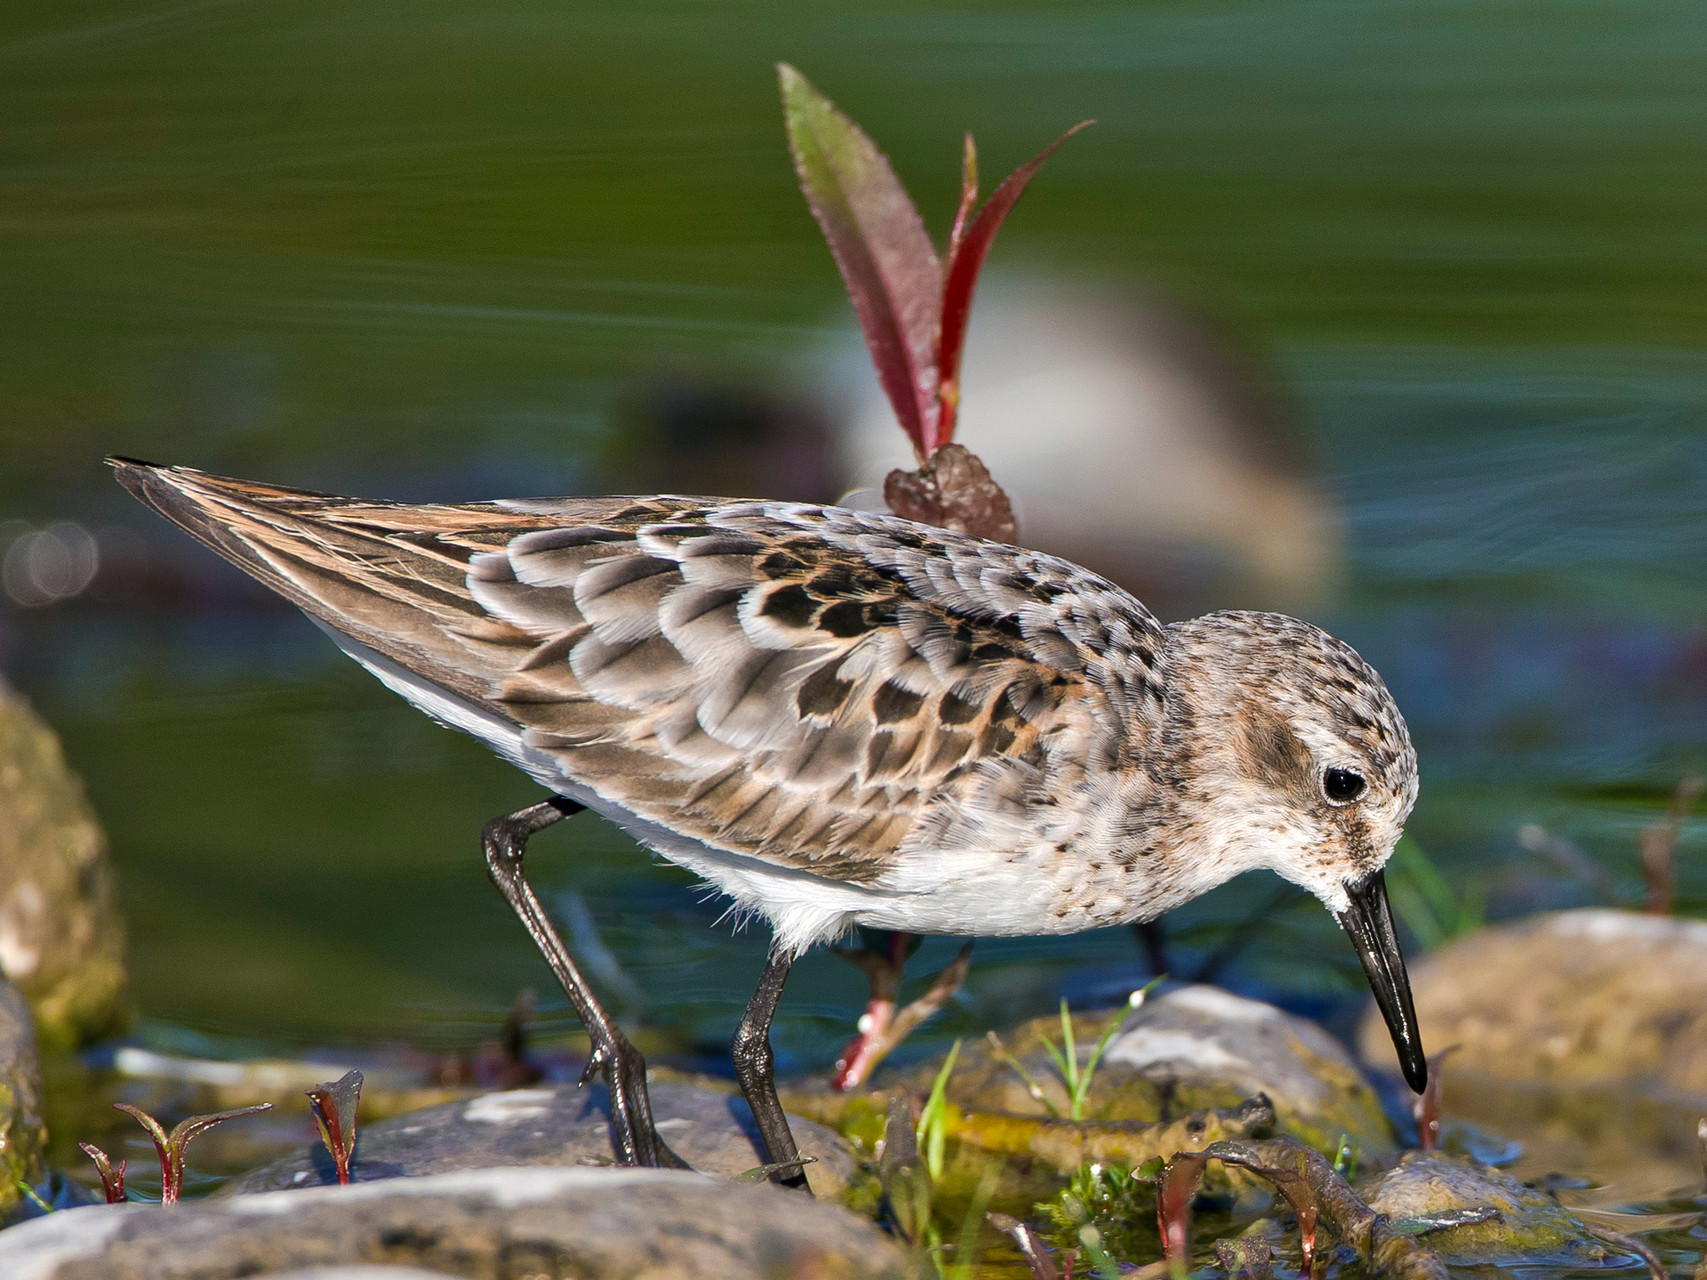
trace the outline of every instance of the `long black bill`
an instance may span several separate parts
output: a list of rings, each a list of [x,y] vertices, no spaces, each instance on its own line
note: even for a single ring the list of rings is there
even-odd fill
[[[1428,1067],[1421,1043],[1406,969],[1395,932],[1382,870],[1377,870],[1362,881],[1347,885],[1351,905],[1336,918],[1355,946],[1379,1008],[1389,1028],[1405,1078],[1414,1092],[1422,1093],[1427,1082]]]

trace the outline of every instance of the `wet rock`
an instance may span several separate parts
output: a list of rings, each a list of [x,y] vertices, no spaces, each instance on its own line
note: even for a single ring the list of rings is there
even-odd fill
[[[0,1214],[10,1209],[22,1198],[18,1183],[34,1184],[43,1178],[43,1151],[47,1140],[42,1108],[41,1083],[33,1024],[27,1002],[14,986],[0,979]]]
[[[1445,1067],[1449,1074],[1474,1072],[1502,1079],[1576,1085],[1638,1080],[1671,1092],[1707,1096],[1707,922],[1602,909],[1584,909],[1551,914],[1486,929],[1446,944],[1412,969],[1412,984],[1423,1042],[1432,1049],[1460,1045]],[[1360,1027],[1359,1043],[1366,1060],[1385,1065],[1392,1058],[1386,1030],[1372,1009]]]
[[[1073,1016],[1078,1061],[1083,1068],[1111,1018],[1124,1018],[1096,1070],[1082,1113],[1087,1120],[1152,1121],[1175,1118],[1186,1112],[1230,1109],[1261,1093],[1273,1103],[1277,1130],[1331,1154],[1346,1137],[1370,1155],[1397,1150],[1397,1141],[1374,1093],[1347,1052],[1318,1025],[1265,1004],[1207,986],[1182,986],[1151,997],[1137,1010]],[[1032,1096],[1031,1085],[991,1043],[967,1044],[947,1088],[950,1100],[969,1109],[1036,1115],[1052,1107],[1062,1116],[1069,1114],[1068,1090],[1043,1042],[1061,1043],[1060,1018],[1046,1017],[1027,1022],[1001,1039],[1048,1103]],[[927,1085],[935,1069],[926,1069],[914,1082]]]
[[[305,1268],[355,1264],[389,1264],[504,1280],[543,1275],[583,1278],[650,1276],[713,1280],[736,1276],[814,1276],[827,1280],[916,1276],[916,1268],[877,1227],[832,1204],[762,1185],[742,1185],[677,1171],[569,1167],[492,1169],[184,1203],[171,1208],[148,1205],[98,1206],[57,1213],[0,1233],[0,1274],[13,1280],[223,1280]]]
[[[66,766],[57,737],[16,694],[0,681],[0,968],[28,998],[44,1048],[73,1047],[113,1030],[124,1017],[123,938],[103,835],[77,776]]]
[[[1504,1080],[1477,1072],[1452,1071],[1444,1073],[1442,1147],[1473,1155],[1506,1168],[1521,1179],[1539,1179],[1553,1173],[1588,1180],[1589,1186],[1571,1188],[1567,1199],[1573,1208],[1617,1209],[1634,1202],[1694,1194],[1700,1187],[1702,1162],[1696,1127],[1704,1111],[1702,1099],[1649,1095],[1630,1087],[1559,1086]],[[1485,1142],[1479,1151],[1453,1145],[1468,1124],[1494,1129],[1516,1150],[1516,1160],[1489,1160],[1499,1140]]]
[[[1496,1208],[1498,1219],[1428,1231],[1425,1243],[1450,1265],[1595,1264],[1609,1256],[1605,1246],[1588,1235],[1580,1220],[1550,1196],[1504,1172],[1461,1158],[1411,1151],[1394,1166],[1359,1189],[1372,1209],[1389,1216],[1400,1231],[1418,1225],[1418,1221],[1466,1210]]]
[[[408,1113],[360,1129],[351,1175],[356,1182],[502,1166],[569,1165],[609,1161],[608,1102],[604,1086],[562,1086],[489,1093]],[[683,1083],[654,1080],[650,1090],[655,1121],[666,1142],[697,1171],[733,1178],[764,1163],[756,1129],[744,1099]],[[830,1200],[843,1194],[854,1180],[855,1165],[847,1144],[832,1131],[809,1120],[791,1116],[791,1127],[802,1154],[817,1157],[806,1173],[816,1195]],[[220,1193],[238,1195],[336,1182],[330,1155],[318,1144],[229,1183]]]

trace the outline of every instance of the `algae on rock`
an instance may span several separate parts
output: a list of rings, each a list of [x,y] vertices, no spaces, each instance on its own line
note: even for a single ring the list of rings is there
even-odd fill
[[[1501,1265],[1536,1264],[1550,1260],[1579,1265],[1601,1263],[1609,1250],[1587,1232],[1582,1223],[1556,1199],[1506,1173],[1465,1158],[1420,1152],[1408,1152],[1396,1165],[1368,1181],[1359,1189],[1370,1207],[1394,1220],[1416,1220],[1461,1210],[1496,1208],[1500,1217],[1490,1221],[1431,1230],[1427,1237],[1428,1246],[1451,1265]]]
[[[26,1001],[13,985],[0,979],[0,1214],[11,1209],[21,1198],[20,1183],[34,1184],[44,1177],[44,1152],[46,1141],[39,1068],[33,1024]]]
[[[72,1048],[118,1029],[125,1016],[126,977],[123,962],[123,934],[103,834],[78,778],[67,766],[57,737],[17,694],[0,681],[0,969],[22,991],[34,1014],[37,1033],[45,1049]]]
[[[1092,1078],[1081,1113],[1090,1121],[1173,1121],[1189,1112],[1226,1111],[1261,1093],[1273,1103],[1276,1130],[1330,1155],[1347,1139],[1368,1156],[1397,1151],[1397,1140],[1376,1095],[1349,1055],[1321,1027],[1266,1004],[1206,986],[1182,986],[1151,997],[1136,1009],[1074,1015],[1073,1024],[1081,1067],[1112,1019],[1122,1019]],[[966,1109],[1031,1115],[1068,1113],[1069,1099],[1045,1042],[1060,1042],[1061,1020],[1048,1015],[1022,1024],[995,1042],[967,1043],[948,1086],[948,1099]],[[916,1083],[927,1083],[933,1068],[921,1069]]]

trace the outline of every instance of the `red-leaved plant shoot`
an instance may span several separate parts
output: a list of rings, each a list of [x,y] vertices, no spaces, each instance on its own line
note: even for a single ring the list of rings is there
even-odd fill
[[[1190,1239],[1191,1205],[1209,1159],[1205,1153],[1176,1153],[1167,1163],[1158,1181],[1158,1226],[1165,1260],[1190,1267]]]
[[[1234,1151],[1220,1151],[1218,1157],[1226,1164],[1238,1164],[1265,1179],[1279,1191],[1293,1212],[1300,1231],[1301,1271],[1305,1277],[1313,1275],[1316,1257],[1317,1228],[1320,1217],[1320,1202],[1305,1173],[1305,1152],[1298,1150],[1291,1153],[1292,1167],[1284,1167],[1249,1159]]]
[[[1441,1065],[1447,1057],[1459,1049],[1462,1045],[1454,1044],[1428,1057],[1429,1077],[1423,1093],[1413,1096],[1412,1108],[1421,1150],[1428,1152],[1435,1150],[1438,1144],[1441,1112]]]
[[[885,484],[885,498],[898,515],[973,534],[1012,542],[1015,532],[1008,500],[974,456],[951,444],[961,398],[959,376],[968,316],[980,270],[998,229],[1036,172],[1060,144],[1091,121],[1074,126],[1001,183],[983,207],[975,209],[978,192],[976,151],[971,134],[966,135],[960,203],[948,240],[946,263],[940,260],[914,203],[873,141],[790,65],[778,64],[786,130],[802,190],[831,247],[885,393],[913,447],[921,471],[892,473]]]
[[[1303,1276],[1312,1276],[1316,1259],[1317,1229],[1321,1213],[1319,1196],[1305,1172],[1308,1155],[1303,1149],[1283,1150],[1275,1143],[1267,1144],[1277,1159],[1289,1161],[1287,1165],[1265,1163],[1232,1143],[1218,1142],[1205,1151],[1176,1154],[1166,1165],[1158,1182],[1158,1220],[1165,1260],[1184,1268],[1190,1267],[1191,1205],[1209,1160],[1217,1159],[1228,1165],[1238,1165],[1265,1179],[1280,1192],[1293,1212],[1299,1226]]]
[[[972,135],[965,136],[960,200],[941,261],[912,199],[872,140],[790,65],[778,64],[786,133],[802,191],[833,252],[883,389],[913,449],[918,469],[890,471],[882,490],[890,511],[906,519],[1004,543],[1018,542],[1018,529],[1008,496],[977,457],[953,439],[961,400],[960,369],[969,313],[980,270],[997,231],[1033,176],[1059,145],[1091,121],[1074,126],[1006,179],[979,209],[977,157]],[[872,993],[859,1032],[838,1060],[833,1085],[840,1091],[855,1088],[908,1031],[954,993],[946,972],[925,999],[895,1014],[904,957],[916,943],[906,935],[868,931],[861,952],[844,952],[866,971]],[[963,977],[965,956],[950,969]]]
[[[227,1120],[272,1109],[271,1102],[218,1113],[188,1117],[176,1125],[168,1134],[157,1120],[139,1108],[127,1103],[117,1102],[112,1106],[137,1120],[147,1131],[157,1151],[162,1171],[161,1203],[177,1204],[182,1190],[185,1167],[185,1151],[190,1141],[204,1131]]]
[[[338,1181],[342,1186],[350,1183],[350,1167],[356,1139],[357,1112],[364,1076],[359,1070],[352,1069],[337,1081],[324,1083],[306,1091],[323,1140],[335,1163]]]
[[[125,1171],[128,1163],[128,1159],[121,1159],[115,1167],[102,1149],[90,1143],[80,1142],[79,1146],[92,1160],[101,1179],[106,1203],[111,1204],[124,1202],[127,1198],[125,1190]]]

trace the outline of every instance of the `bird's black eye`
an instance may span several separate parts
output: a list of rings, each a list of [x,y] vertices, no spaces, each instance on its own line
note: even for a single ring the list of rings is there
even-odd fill
[[[1364,777],[1354,771],[1338,768],[1328,768],[1323,775],[1322,787],[1327,800],[1337,804],[1345,804],[1357,799],[1365,790],[1367,785]]]

